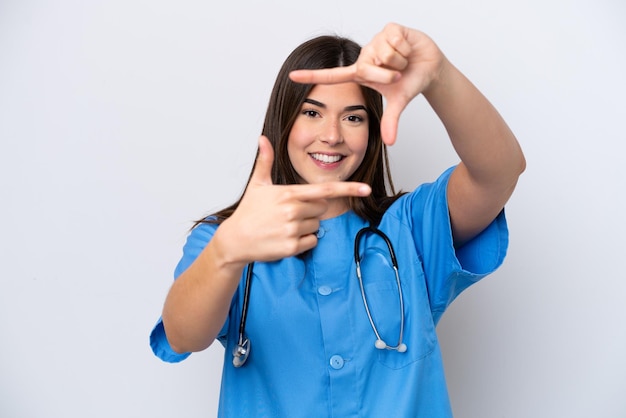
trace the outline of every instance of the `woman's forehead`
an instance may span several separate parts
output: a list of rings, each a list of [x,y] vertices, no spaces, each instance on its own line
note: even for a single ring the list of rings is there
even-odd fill
[[[365,100],[360,85],[356,83],[351,82],[349,83],[345,83],[329,85],[319,84],[314,86],[306,98],[323,106],[338,106],[342,107],[358,105],[365,105]]]

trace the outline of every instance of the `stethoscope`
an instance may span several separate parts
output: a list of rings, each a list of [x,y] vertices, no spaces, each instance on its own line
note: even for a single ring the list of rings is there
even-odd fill
[[[356,265],[356,271],[365,310],[371,326],[376,338],[374,345],[378,350],[394,350],[400,353],[407,352],[407,346],[403,343],[404,323],[404,312],[403,293],[400,281],[397,261],[393,247],[389,238],[381,231],[377,228],[372,226],[367,226],[358,231],[355,237],[354,246],[354,257]],[[400,316],[400,330],[397,344],[391,347],[381,336],[371,314],[364,287],[361,271],[360,242],[363,235],[368,232],[376,234],[384,240],[388,248],[393,268],[395,275],[395,279],[398,291]],[[251,282],[254,263],[249,263],[247,269],[241,318],[239,326],[238,342],[233,351],[233,365],[238,368],[245,364],[248,358],[250,351],[250,341],[245,335],[245,329],[249,304]]]

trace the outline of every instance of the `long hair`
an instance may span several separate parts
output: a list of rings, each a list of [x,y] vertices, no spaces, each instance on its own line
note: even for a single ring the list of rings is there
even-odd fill
[[[299,183],[297,174],[291,163],[287,150],[289,134],[303,103],[313,88],[314,84],[302,84],[291,81],[288,74],[294,69],[321,69],[352,65],[357,59],[362,48],[353,41],[343,37],[326,35],[314,38],[303,43],[290,54],[281,67],[271,94],[264,122],[262,132],[269,140],[275,152],[271,175],[273,183],[285,185]],[[348,180],[368,183],[373,191],[368,197],[348,197],[349,207],[357,214],[371,223],[377,224],[385,211],[402,193],[396,193],[393,184],[389,167],[387,149],[380,132],[380,122],[383,111],[382,96],[376,91],[365,86],[361,86],[368,114],[369,126],[368,146],[362,163]],[[235,203],[215,213],[207,218],[197,221],[195,226],[203,222],[220,223],[232,215],[242,199],[243,195]]]

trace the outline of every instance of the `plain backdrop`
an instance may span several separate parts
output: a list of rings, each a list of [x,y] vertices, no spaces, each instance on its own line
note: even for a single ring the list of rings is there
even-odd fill
[[[446,313],[438,329],[456,418],[626,417],[626,357],[625,190],[626,3],[621,0],[478,0],[294,1],[234,2],[139,0],[0,0],[0,416],[8,418],[159,417],[211,417],[216,415],[223,350],[219,343],[175,366],[160,362],[149,350],[148,335],[158,317],[191,221],[236,200],[249,173],[274,77],[287,54],[302,41],[326,32],[348,35],[363,45],[390,20],[418,28],[432,36],[451,60],[491,99],[516,133],[529,163],[507,208],[511,238],[509,255],[501,269],[463,294]],[[416,99],[402,117],[398,143],[390,150],[396,184],[408,191],[458,161],[438,120],[422,98]]]

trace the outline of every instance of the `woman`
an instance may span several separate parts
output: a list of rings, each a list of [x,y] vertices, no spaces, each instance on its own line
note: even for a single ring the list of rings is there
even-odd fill
[[[503,209],[526,165],[515,137],[492,105],[447,59],[431,39],[419,31],[390,23],[362,49],[350,40],[337,37],[320,37],[299,45],[285,61],[272,92],[256,160],[243,196],[233,205],[199,222],[190,233],[160,320],[151,334],[152,350],[165,361],[177,362],[219,340],[226,348],[220,400],[220,416],[451,417],[451,413],[435,327],[443,312],[461,291],[496,269],[502,263],[509,239]],[[386,146],[395,143],[399,115],[416,95],[423,94],[442,121],[462,162],[444,172],[437,180],[406,194],[395,193],[387,165]],[[381,93],[388,101],[384,114]]]

